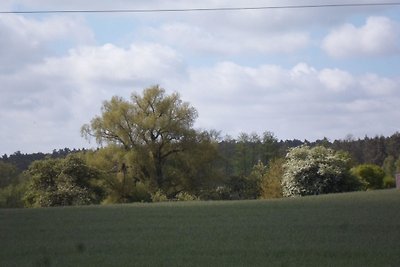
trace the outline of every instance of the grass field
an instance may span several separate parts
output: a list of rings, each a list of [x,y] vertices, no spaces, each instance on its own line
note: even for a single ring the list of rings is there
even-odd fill
[[[400,266],[400,191],[394,190],[377,191],[264,201],[185,202],[54,208],[0,210],[0,266]]]

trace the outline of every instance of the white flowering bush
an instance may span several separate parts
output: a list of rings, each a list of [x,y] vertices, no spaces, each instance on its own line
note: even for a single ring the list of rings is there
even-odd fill
[[[297,196],[312,195],[328,193],[357,190],[361,187],[358,180],[350,174],[350,157],[345,152],[337,152],[331,149],[320,146],[311,148],[307,146],[300,146],[290,150],[286,156],[286,161],[284,165],[284,173],[282,179],[282,187],[283,195],[287,197],[292,196]]]
[[[198,197],[187,192],[186,192],[182,191],[184,192],[180,192],[175,196],[176,200],[181,201],[192,201],[199,200]]]
[[[64,159],[47,159],[34,162],[29,168],[28,172],[31,177],[24,199],[26,206],[35,207],[61,206],[70,205],[84,205],[94,203],[97,197],[89,181],[97,175],[97,171],[87,166],[83,160],[76,156],[71,155]]]
[[[151,201],[154,202],[163,202],[168,201],[168,197],[166,195],[163,191],[159,189],[155,193],[151,194]]]

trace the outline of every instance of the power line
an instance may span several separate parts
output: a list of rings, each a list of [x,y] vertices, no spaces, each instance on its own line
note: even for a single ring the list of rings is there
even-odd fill
[[[107,9],[99,10],[32,10],[10,11],[0,11],[0,14],[39,14],[62,13],[158,13],[165,12],[163,13],[174,12],[199,12],[222,11],[233,11],[256,10],[281,9],[296,9],[319,8],[326,8],[349,7],[359,7],[394,6],[399,6],[400,2],[386,2],[384,3],[361,3],[339,4],[326,4],[304,5],[295,5],[273,6],[242,7],[226,7],[204,8],[198,8],[164,9],[115,9],[105,10]]]

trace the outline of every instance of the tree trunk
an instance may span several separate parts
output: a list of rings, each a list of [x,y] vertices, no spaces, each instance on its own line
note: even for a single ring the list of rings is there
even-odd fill
[[[156,159],[155,157],[155,161],[156,179],[157,186],[160,190],[161,189],[164,181],[163,172],[163,161],[159,155],[157,155]]]

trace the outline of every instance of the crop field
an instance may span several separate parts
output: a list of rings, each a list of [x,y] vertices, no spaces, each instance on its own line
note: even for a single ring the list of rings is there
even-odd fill
[[[0,209],[0,266],[400,266],[400,190],[383,190],[376,191],[327,195],[291,199],[243,201],[177,202],[142,204],[26,209]]]

